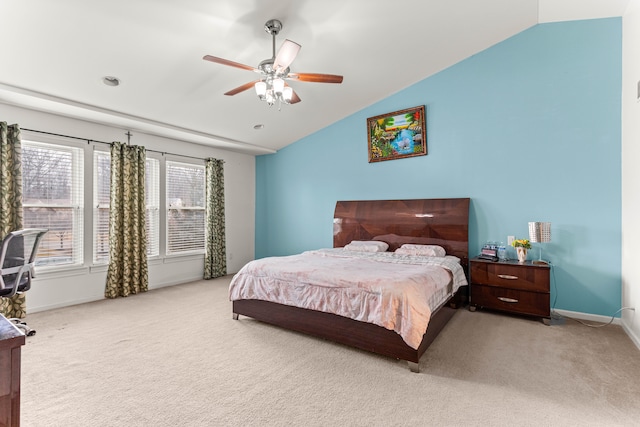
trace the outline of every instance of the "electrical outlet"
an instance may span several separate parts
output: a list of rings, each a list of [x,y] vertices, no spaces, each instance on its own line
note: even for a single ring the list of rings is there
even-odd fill
[[[511,245],[514,240],[515,240],[515,236],[509,236],[508,235],[507,240],[508,245]]]

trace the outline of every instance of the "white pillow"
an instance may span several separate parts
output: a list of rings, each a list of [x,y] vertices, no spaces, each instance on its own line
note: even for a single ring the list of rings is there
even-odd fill
[[[388,249],[389,245],[385,242],[379,241],[353,241],[345,246],[344,249],[353,251],[374,252],[384,252]]]
[[[406,255],[428,256],[439,257],[443,257],[447,254],[443,247],[435,245],[404,244],[394,252]]]

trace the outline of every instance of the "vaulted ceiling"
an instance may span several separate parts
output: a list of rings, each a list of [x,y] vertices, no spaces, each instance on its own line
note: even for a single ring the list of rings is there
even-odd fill
[[[108,0],[2,0],[2,54],[0,70],[0,102],[185,141],[254,154],[271,153],[536,24],[546,22],[621,16],[630,0],[399,0],[392,2],[385,0]],[[265,22],[275,17],[284,24],[275,49],[287,38],[303,46],[290,68],[294,72],[324,73],[344,75],[343,84],[288,81],[302,100],[296,104],[270,107],[258,100],[253,89],[228,97],[224,93],[258,77],[254,72],[202,60],[208,54],[254,67],[272,55],[272,37],[263,30]],[[104,84],[104,76],[118,77],[120,85],[115,87]]]

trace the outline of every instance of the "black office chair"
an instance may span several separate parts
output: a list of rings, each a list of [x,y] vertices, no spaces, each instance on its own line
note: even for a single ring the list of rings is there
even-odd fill
[[[34,270],[34,266],[39,244],[42,238],[48,231],[47,229],[34,229],[17,230],[8,234],[2,241],[0,252],[0,297],[9,298],[18,293],[22,293],[28,291],[31,286],[31,279],[35,277]],[[11,318],[10,320],[21,330],[28,336],[34,335],[35,331],[27,326],[23,319]]]

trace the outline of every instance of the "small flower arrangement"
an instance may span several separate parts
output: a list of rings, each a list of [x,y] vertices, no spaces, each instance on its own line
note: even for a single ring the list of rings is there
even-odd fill
[[[511,244],[514,248],[521,247],[525,248],[526,249],[531,249],[531,244],[529,240],[527,239],[514,239]]]

